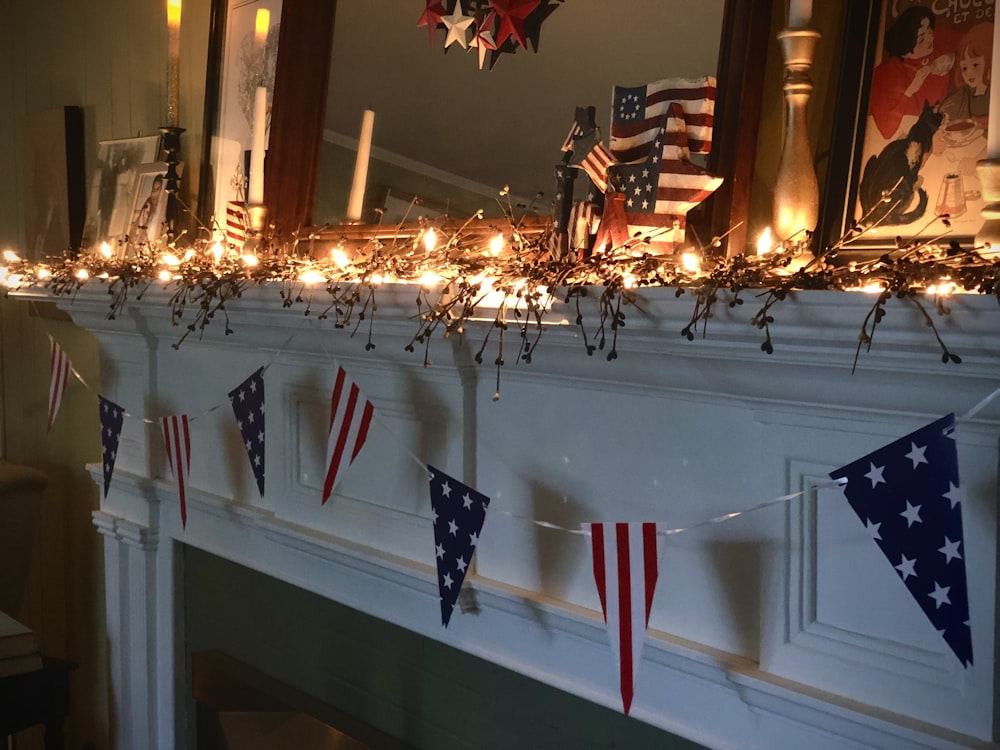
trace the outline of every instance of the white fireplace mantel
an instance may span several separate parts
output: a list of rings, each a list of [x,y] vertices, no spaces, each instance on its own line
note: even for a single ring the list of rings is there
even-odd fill
[[[874,297],[852,293],[802,292],[774,308],[773,356],[759,350],[764,333],[748,324],[758,299],[732,309],[721,303],[705,335],[689,343],[680,334],[694,301],[671,290],[645,290],[618,335],[618,360],[587,356],[576,325],[549,325],[530,364],[517,363],[517,330],[507,330],[499,401],[494,402],[496,369],[472,361],[489,326],[468,325],[464,338],[433,339],[427,368],[421,351],[403,351],[415,330],[412,286],[380,289],[371,351],[365,350],[367,320],[355,336],[317,318],[322,292],[307,317],[301,304],[282,310],[277,285],[255,289],[227,305],[234,334],[225,337],[220,319],[174,348],[184,329],[170,325],[166,291],[152,289],[113,320],[106,320],[109,296],[89,288],[59,306],[98,338],[102,351],[102,382],[91,386],[129,410],[112,488],[94,519],[105,540],[108,622],[119,747],[174,747],[179,733],[183,642],[178,545],[193,545],[602,704],[621,705],[584,537],[567,531],[592,520],[652,520],[670,527],[688,526],[792,493],[800,497],[667,538],[631,715],[713,748],[917,748],[994,747],[997,560],[997,461],[1000,397],[968,419],[965,414],[1000,387],[1000,309],[995,298],[964,296],[951,301],[952,315],[934,319],[944,341],[964,362],[943,365],[933,334],[912,307],[895,299],[852,375],[858,332]],[[975,666],[965,671],[926,620],[840,494],[825,483],[828,472],[952,410],[956,413]],[[429,461],[493,498],[470,577],[478,607],[440,626],[426,476],[418,463]],[[336,362],[344,365],[375,405],[377,418],[366,446],[326,506],[319,505],[327,413]],[[263,364],[267,391],[267,493],[259,498],[225,394]],[[187,529],[181,527],[176,497],[155,423],[140,421],[180,412],[193,417]],[[589,337],[598,323],[594,299],[581,303]],[[557,310],[551,320],[573,320],[576,309]],[[483,362],[496,359],[494,329]]]

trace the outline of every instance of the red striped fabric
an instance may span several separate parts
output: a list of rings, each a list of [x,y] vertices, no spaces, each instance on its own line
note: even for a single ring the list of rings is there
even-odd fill
[[[618,162],[610,151],[599,141],[591,150],[580,164],[581,168],[588,174],[596,186],[603,192],[607,191],[608,183],[608,167]]]
[[[323,489],[322,504],[326,503],[332,492],[342,471],[355,460],[366,440],[374,410],[372,404],[361,393],[359,388],[349,377],[343,367],[339,366],[331,402],[330,425],[328,437],[326,464],[327,468]]]
[[[69,358],[61,347],[50,335],[50,382],[48,404],[48,410],[47,429],[50,430],[57,414],[72,371],[72,367]]]
[[[186,490],[188,481],[190,462],[190,444],[189,421],[187,415],[173,415],[161,419],[161,424],[169,465],[175,480],[177,488],[182,522],[182,527],[186,527]]]
[[[226,203],[226,236],[227,240],[230,244],[242,247],[246,240],[246,225],[244,205],[243,201],[230,201]]]
[[[655,523],[590,523],[595,580],[611,644],[619,669],[619,678],[624,714],[629,713],[634,691],[635,676],[640,659],[658,573],[658,544]]]
[[[671,103],[676,102],[680,104],[685,122],[688,145],[692,153],[706,154],[711,151],[717,83],[713,76],[694,79],[676,78],[665,79],[640,87],[614,87],[610,150],[620,162],[638,161],[645,158]]]

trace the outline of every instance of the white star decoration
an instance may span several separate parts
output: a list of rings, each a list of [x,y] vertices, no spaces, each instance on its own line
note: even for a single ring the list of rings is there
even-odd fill
[[[950,489],[947,493],[943,493],[943,497],[951,501],[951,508],[954,509],[961,499],[960,488],[953,483],[949,482]]]
[[[882,538],[879,530],[882,523],[873,523],[869,518],[866,522],[866,527],[869,533],[874,540],[881,540]]]
[[[467,509],[471,508],[472,499],[468,493],[465,493],[462,498],[463,502],[463,507]]]
[[[450,589],[453,585],[453,581],[450,574],[446,573],[443,578],[443,582],[446,587]]]
[[[911,451],[904,455],[912,461],[914,470],[919,464],[928,464],[928,462],[924,455],[926,450],[926,446],[919,447],[914,443],[911,442]]]
[[[454,520],[449,521],[449,533],[453,536],[457,534],[458,527]]]
[[[447,481],[442,484],[442,495],[445,497],[450,497],[451,488]]]
[[[936,600],[936,608],[940,608],[941,604],[951,604],[948,594],[950,590],[950,586],[941,587],[935,580],[934,585],[934,591],[927,595]]]
[[[880,483],[886,483],[883,477],[884,466],[880,467],[876,467],[874,463],[870,463],[870,471],[864,475],[866,478],[870,479],[873,488]]]
[[[445,48],[449,47],[453,42],[458,42],[463,49],[468,48],[470,26],[474,23],[475,19],[474,17],[464,15],[461,2],[457,2],[453,14],[442,16],[441,19],[447,30],[447,36],[444,44]]]
[[[443,559],[445,552],[444,547],[440,544],[436,544],[436,555],[437,559]]]
[[[911,575],[916,576],[915,567],[916,559],[908,559],[905,555],[901,555],[902,560],[899,565],[894,566],[900,573],[904,581]]]
[[[464,573],[466,570],[467,564],[463,557],[459,557],[456,564],[459,571]]]
[[[906,518],[908,523],[908,528],[912,526],[913,523],[922,521],[919,516],[921,505],[913,506],[907,499],[906,504],[906,510],[900,513],[900,515]]]
[[[946,563],[950,563],[952,559],[963,559],[961,553],[957,550],[962,541],[960,540],[953,542],[945,535],[945,543],[943,547],[938,550],[939,551],[946,556]]]

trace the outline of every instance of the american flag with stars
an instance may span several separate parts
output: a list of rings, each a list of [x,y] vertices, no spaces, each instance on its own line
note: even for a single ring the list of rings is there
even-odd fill
[[[934,627],[941,635],[964,666],[973,664],[957,452],[953,414],[949,414],[831,473],[831,478],[840,482],[851,506]]]
[[[690,161],[688,130],[685,124],[685,114],[680,103],[672,102],[667,108],[643,161],[611,165],[608,170],[611,187],[625,196],[625,213],[630,235],[648,238],[645,250],[655,253],[669,253],[674,251],[675,245],[684,241],[684,232],[687,213],[715,191],[722,183],[722,178],[713,176]]]
[[[482,530],[490,498],[428,464],[431,475],[430,490],[442,620],[442,624],[447,627]]]
[[[619,162],[632,162],[645,159],[671,105],[676,102],[681,107],[688,147],[693,154],[708,154],[711,150],[714,121],[714,110],[717,86],[715,77],[709,76],[695,79],[671,78],[637,87],[614,86],[610,144],[610,150]]]
[[[263,366],[246,379],[243,383],[228,394],[232,404],[233,411],[243,439],[245,448],[261,497],[265,494],[265,411]]]
[[[115,465],[124,419],[124,410],[116,403],[98,394],[99,399],[104,489],[104,496],[107,497]]]
[[[611,646],[618,664],[620,688],[624,713],[628,715],[633,697],[635,678],[645,640],[649,617],[658,574],[659,543],[654,522],[640,523],[589,523],[592,541],[593,570]]]

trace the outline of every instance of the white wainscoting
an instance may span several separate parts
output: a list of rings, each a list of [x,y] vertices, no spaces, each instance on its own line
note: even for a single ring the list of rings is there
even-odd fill
[[[488,327],[470,324],[464,336],[432,341],[430,367],[403,348],[415,331],[410,287],[380,289],[372,351],[365,351],[365,327],[353,337],[297,307],[282,310],[276,286],[252,290],[227,306],[235,334],[224,337],[221,319],[173,350],[184,329],[170,325],[166,292],[152,290],[113,321],[106,320],[107,296],[86,291],[62,307],[104,347],[103,383],[92,385],[134,415],[150,418],[182,412],[194,417],[187,529],[181,529],[177,502],[155,425],[127,419],[113,487],[94,520],[104,539],[118,745],[172,747],[178,735],[182,642],[177,542],[198,547],[610,707],[620,705],[613,661],[601,618],[585,536],[534,523],[541,520],[569,530],[593,520],[648,520],[681,528],[799,491],[795,499],[667,538],[631,715],[713,748],[915,748],[994,747],[997,560],[997,458],[1000,398],[957,427],[975,666],[965,670],[933,630],[839,493],[826,485],[826,473],[952,410],[960,417],[1000,386],[1000,310],[995,299],[962,296],[936,324],[962,365],[942,364],[934,337],[913,309],[896,300],[852,375],[858,330],[874,299],[858,293],[803,292],[775,307],[773,356],[759,351],[763,333],[748,324],[755,299],[736,309],[721,306],[705,337],[689,342],[679,335],[694,302],[669,290],[646,290],[619,333],[617,361],[586,354],[577,326],[548,327],[531,363],[517,362],[517,330],[508,330],[499,401],[494,402],[495,367],[472,362]],[[478,597],[478,614],[456,614],[448,630],[440,627],[426,477],[420,462],[428,462],[466,481],[493,498],[470,580]],[[326,507],[319,502],[334,360],[345,366],[375,405],[378,417],[363,451]],[[225,394],[264,363],[267,394],[267,494],[259,498]],[[583,301],[589,337],[596,327],[596,304]],[[496,358],[495,332],[483,360]]]

